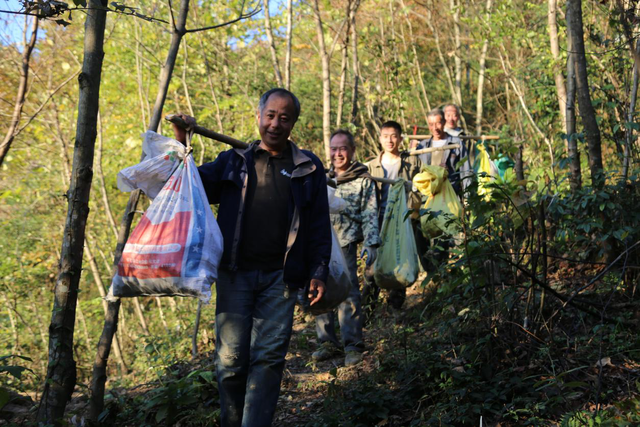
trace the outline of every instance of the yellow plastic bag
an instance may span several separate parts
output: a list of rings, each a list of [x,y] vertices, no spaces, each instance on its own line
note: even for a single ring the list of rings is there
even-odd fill
[[[484,172],[483,176],[478,175],[478,194],[485,197],[483,198],[488,201],[491,196],[491,189],[487,188],[487,185],[492,182],[495,178],[499,176],[499,171],[495,164],[491,159],[485,148],[484,144],[478,144],[477,146],[479,153],[476,159],[475,168],[478,173]]]
[[[435,217],[428,215],[421,216],[421,226],[423,234],[429,239],[437,237],[444,233],[451,235],[456,235],[459,231],[459,219],[462,214],[462,206],[451,184],[448,179],[448,174],[447,169],[439,166],[423,166],[422,171],[414,177],[413,183],[420,192],[428,198],[423,207],[435,213],[439,212]]]
[[[378,255],[374,263],[374,276],[376,284],[382,289],[403,289],[413,284],[417,279],[420,268],[415,240],[411,223],[411,219],[407,217],[407,203],[403,180],[399,180],[390,187],[387,201],[387,205],[380,234],[381,244],[378,250]]]

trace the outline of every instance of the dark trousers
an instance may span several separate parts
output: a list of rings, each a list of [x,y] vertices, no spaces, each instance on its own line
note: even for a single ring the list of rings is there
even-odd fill
[[[233,272],[221,269],[217,283],[216,330],[216,369],[221,408],[221,426],[226,427],[253,427],[270,426],[275,412],[286,355],[291,336],[296,292],[289,292],[289,288],[283,281],[283,271],[240,270]]]

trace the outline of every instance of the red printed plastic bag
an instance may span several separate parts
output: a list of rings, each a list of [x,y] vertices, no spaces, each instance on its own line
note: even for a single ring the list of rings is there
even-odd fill
[[[217,279],[218,269],[223,248],[223,238],[210,206],[195,164],[191,155],[186,155],[166,182],[131,234],[126,244],[108,295],[106,299],[112,300],[118,297],[149,296],[194,296],[207,303],[211,295],[210,286]],[[138,170],[138,177],[144,184],[151,182]],[[176,155],[183,156],[184,148],[177,150]],[[156,161],[161,161],[157,155]]]

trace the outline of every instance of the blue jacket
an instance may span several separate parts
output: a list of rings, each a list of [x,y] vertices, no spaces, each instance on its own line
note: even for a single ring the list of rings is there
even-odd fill
[[[291,196],[288,213],[290,226],[283,269],[285,283],[292,287],[302,288],[312,279],[319,279],[326,283],[331,252],[331,236],[326,179],[322,163],[311,151],[301,150],[291,142],[294,165],[291,180]],[[238,269],[237,259],[243,231],[243,213],[249,174],[255,174],[253,154],[254,141],[247,149],[231,149],[220,154],[214,162],[207,163],[199,167],[200,176],[210,204],[219,204],[217,220],[224,238],[224,247],[221,266],[231,270]]]

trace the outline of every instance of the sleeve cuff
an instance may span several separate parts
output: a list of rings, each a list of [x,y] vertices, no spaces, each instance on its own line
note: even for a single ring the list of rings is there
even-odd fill
[[[313,273],[311,277],[311,279],[316,279],[321,281],[326,284],[327,282],[328,277],[329,273],[328,266],[326,265],[319,265],[319,266],[315,268]]]

